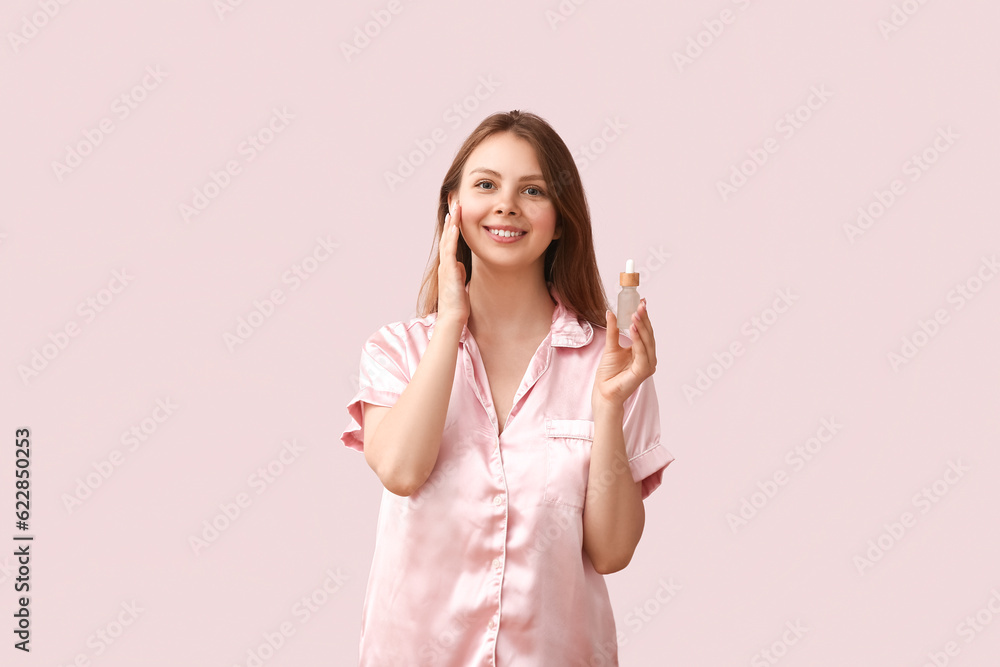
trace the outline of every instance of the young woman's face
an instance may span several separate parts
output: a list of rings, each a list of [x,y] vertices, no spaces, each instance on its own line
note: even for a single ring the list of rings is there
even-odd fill
[[[525,140],[506,132],[493,135],[480,143],[467,160],[459,190],[449,195],[450,206],[457,200],[462,206],[462,236],[477,259],[489,263],[511,267],[528,265],[543,261],[544,253],[551,241],[561,235],[561,230],[556,230],[556,208],[549,196],[549,185],[545,182],[533,147]],[[516,238],[497,237],[493,231],[501,228],[515,229],[523,233]]]

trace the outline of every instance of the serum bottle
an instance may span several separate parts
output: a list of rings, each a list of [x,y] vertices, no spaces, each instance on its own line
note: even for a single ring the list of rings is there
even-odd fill
[[[639,273],[634,271],[634,263],[632,259],[627,259],[625,272],[620,273],[620,283],[621,289],[618,295],[617,310],[616,316],[619,329],[628,331],[631,324],[631,317],[638,309],[640,298],[636,288],[639,284]]]

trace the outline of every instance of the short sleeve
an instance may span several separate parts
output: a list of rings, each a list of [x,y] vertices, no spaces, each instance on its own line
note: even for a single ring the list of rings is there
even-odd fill
[[[623,425],[623,433],[631,471],[634,481],[642,481],[642,499],[644,500],[662,483],[663,470],[675,459],[661,442],[661,433],[658,401],[652,375],[643,381],[626,403]]]
[[[363,402],[392,408],[410,381],[406,342],[401,334],[405,332],[404,328],[390,324],[383,327],[370,336],[362,347],[359,370],[359,390],[346,406],[351,419],[340,438],[345,445],[358,451],[363,451],[364,437]]]

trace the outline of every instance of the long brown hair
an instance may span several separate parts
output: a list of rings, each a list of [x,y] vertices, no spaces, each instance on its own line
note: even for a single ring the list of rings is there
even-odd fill
[[[448,207],[448,194],[460,188],[463,170],[470,155],[481,142],[495,133],[508,132],[529,142],[534,148],[548,192],[557,212],[556,229],[563,229],[560,237],[552,240],[545,253],[544,266],[545,281],[553,284],[564,306],[583,319],[602,327],[606,326],[605,309],[610,308],[598,270],[594,247],[590,214],[579,173],[571,153],[561,138],[544,119],[530,112],[514,110],[492,114],[482,121],[461,146],[445,176],[440,190],[433,258],[422,282],[417,305],[417,317],[424,317],[438,310],[438,285],[437,276],[440,260],[438,245]],[[461,235],[458,240],[457,257],[466,267],[466,285],[472,276],[472,252]]]

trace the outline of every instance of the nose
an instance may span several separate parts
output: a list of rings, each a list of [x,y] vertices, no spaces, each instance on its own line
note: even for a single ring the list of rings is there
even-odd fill
[[[499,215],[517,215],[517,211],[514,205],[506,199],[505,199],[497,203],[495,213]]]

